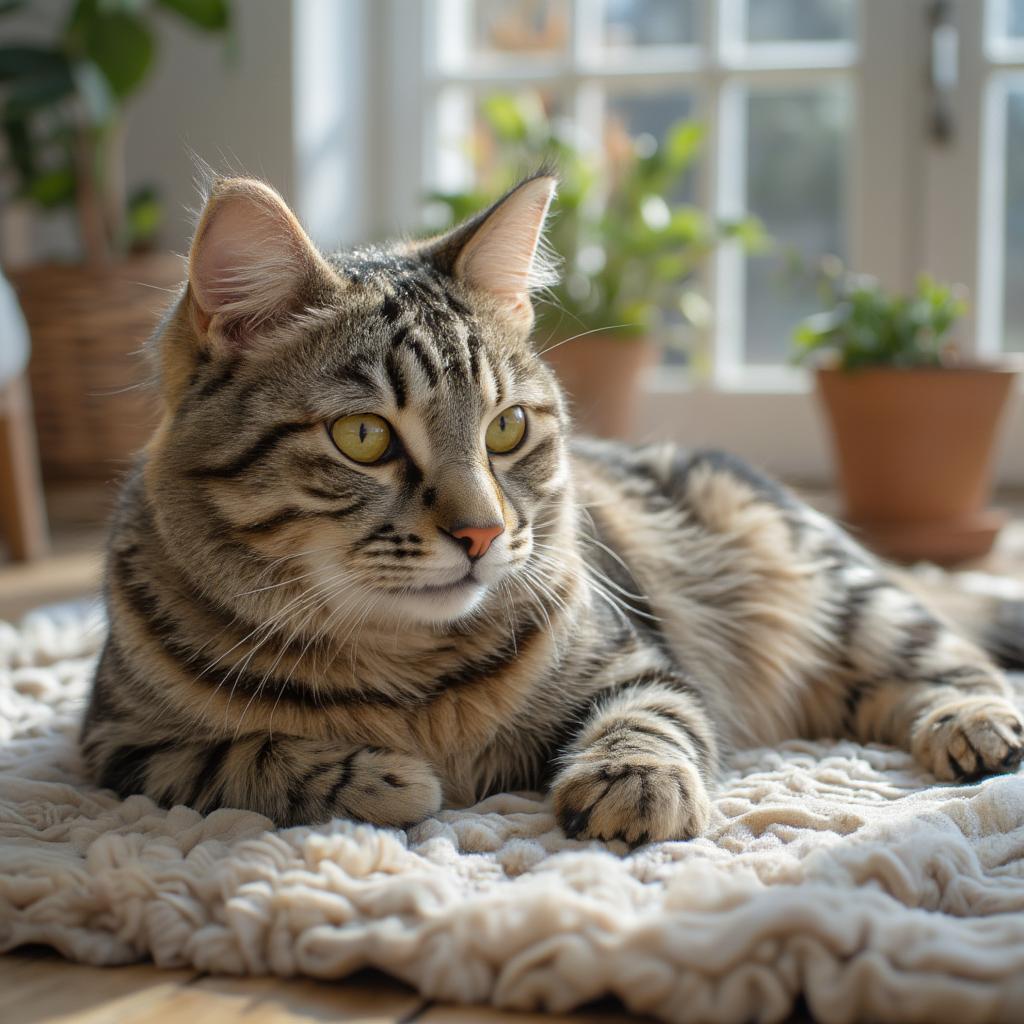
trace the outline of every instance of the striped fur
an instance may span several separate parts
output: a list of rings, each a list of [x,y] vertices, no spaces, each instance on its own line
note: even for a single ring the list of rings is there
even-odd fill
[[[192,279],[155,338],[166,415],[124,489],[112,530],[105,586],[110,627],[82,734],[83,753],[98,782],[123,794],[145,792],[163,805],[252,807],[284,825],[346,816],[398,827],[498,789],[547,786],[568,834],[639,842],[696,835],[709,820],[709,792],[725,750],[798,736],[846,736],[904,746],[941,780],[1015,769],[1022,756],[1024,727],[995,663],[830,522],[774,483],[722,454],[571,440],[565,403],[553,375],[530,349],[525,289],[534,255],[542,194],[517,216],[515,191],[492,211],[437,242],[302,258],[293,284],[248,297],[278,255],[258,253],[252,267],[229,267],[230,294],[218,310],[200,297],[221,292]],[[387,419],[401,443],[382,465],[358,466],[334,448],[327,425],[342,415],[371,412]],[[491,418],[513,404],[528,412],[526,440],[509,455],[488,455],[482,437]],[[460,524],[496,521],[504,531],[476,561],[450,533]],[[308,244],[283,213],[270,218],[290,234],[285,251]],[[463,255],[484,228],[491,250]],[[485,268],[503,268],[493,290]]]

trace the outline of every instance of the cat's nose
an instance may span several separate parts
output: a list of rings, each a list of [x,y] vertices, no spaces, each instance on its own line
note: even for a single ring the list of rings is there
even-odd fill
[[[482,557],[487,551],[492,543],[504,530],[504,525],[497,524],[484,526],[470,526],[462,527],[448,531],[451,536],[463,544],[470,558],[475,559]]]

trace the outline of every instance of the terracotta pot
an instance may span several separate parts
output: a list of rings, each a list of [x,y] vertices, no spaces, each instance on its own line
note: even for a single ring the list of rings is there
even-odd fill
[[[165,254],[132,257],[99,269],[76,265],[42,265],[9,272],[29,325],[32,347],[29,371],[44,479],[55,480],[105,480],[122,472],[153,431],[157,404],[150,390],[142,386],[150,371],[140,352],[172,296],[168,293],[184,279],[182,260]]]
[[[543,357],[553,367],[569,397],[577,429],[583,433],[610,438],[627,438],[633,425],[641,380],[644,371],[658,361],[659,349],[646,339],[607,332],[597,332],[554,346]]]
[[[867,369],[859,371],[820,370],[817,376],[818,392],[830,420],[845,503],[845,519],[868,545],[886,557],[909,561],[923,559],[947,564],[981,556],[990,550],[1006,514],[987,510],[998,425],[1017,371],[1005,368],[964,367],[943,369]]]

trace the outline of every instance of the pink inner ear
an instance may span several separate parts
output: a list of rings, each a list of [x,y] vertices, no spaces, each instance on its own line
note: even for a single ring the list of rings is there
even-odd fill
[[[214,340],[219,339],[232,345],[248,344],[286,313],[299,308],[314,278],[323,283],[338,282],[280,196],[258,181],[243,179],[220,180],[215,186],[201,220],[190,254],[189,277],[196,327]]]
[[[201,309],[210,315],[232,308],[243,316],[246,307],[251,306],[253,311],[266,305],[267,294],[260,294],[261,289],[268,287],[279,295],[283,281],[270,281],[272,271],[287,273],[289,263],[294,262],[292,286],[301,272],[301,261],[297,259],[289,224],[258,201],[246,196],[228,196],[221,200],[210,213],[193,246],[190,275],[193,292]]]
[[[554,179],[538,178],[524,184],[501,203],[485,221],[466,245],[456,263],[455,271],[466,283],[489,292],[517,306],[525,305],[530,287],[545,283],[544,274],[537,274],[537,251],[545,218],[555,191]]]

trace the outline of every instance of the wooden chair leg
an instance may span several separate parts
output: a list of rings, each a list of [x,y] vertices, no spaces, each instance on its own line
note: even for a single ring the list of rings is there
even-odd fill
[[[49,546],[49,537],[39,469],[38,456],[29,390],[26,378],[20,377],[0,387],[0,527],[13,560],[28,560],[45,554]]]

